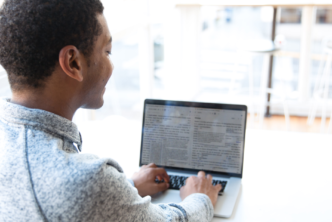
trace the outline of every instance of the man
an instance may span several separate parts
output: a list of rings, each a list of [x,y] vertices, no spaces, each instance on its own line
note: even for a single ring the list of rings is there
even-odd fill
[[[77,126],[70,121],[78,108],[98,109],[102,106],[105,86],[112,74],[114,67],[109,58],[112,46],[112,39],[103,14],[103,6],[99,0],[6,0],[0,11],[0,62],[7,72],[12,91],[12,98],[0,101],[0,221],[210,221],[213,216],[213,206],[216,202],[217,194],[221,186],[211,186],[212,176],[199,172],[197,177],[190,177],[181,191],[182,202],[178,204],[165,204],[153,205],[149,195],[168,189],[168,177],[166,171],[153,164],[145,166],[128,181],[119,166],[113,159],[100,159],[92,155],[79,154],[82,141]],[[157,176],[167,182],[158,184],[154,182]]]

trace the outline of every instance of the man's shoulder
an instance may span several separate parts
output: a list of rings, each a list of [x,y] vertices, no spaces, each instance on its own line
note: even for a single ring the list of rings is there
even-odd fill
[[[129,193],[133,195],[133,188],[128,183],[124,174],[120,172],[113,164],[113,160],[109,159],[102,159],[90,154],[63,154],[63,157],[54,158],[53,163],[44,169],[40,169],[31,173],[35,187],[36,197],[42,208],[46,210],[45,214],[49,217],[53,215],[65,215],[69,218],[86,217],[91,216],[91,212],[97,213],[100,207],[105,207],[109,210],[118,206],[120,200]]]

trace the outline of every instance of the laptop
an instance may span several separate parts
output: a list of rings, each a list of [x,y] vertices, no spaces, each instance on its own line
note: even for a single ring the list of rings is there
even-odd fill
[[[221,104],[209,103],[176,101],[145,99],[144,106],[141,144],[140,159],[140,166],[152,163],[164,168],[170,177],[170,189],[152,196],[152,203],[178,203],[182,201],[179,194],[179,189],[185,185],[185,181],[189,176],[196,175],[201,170],[213,176],[213,184],[222,184],[222,189],[219,194],[216,206],[214,212],[214,216],[221,217],[231,217],[241,185],[241,180],[243,173],[243,165],[247,109],[246,105]],[[156,182],[164,182],[156,180]]]

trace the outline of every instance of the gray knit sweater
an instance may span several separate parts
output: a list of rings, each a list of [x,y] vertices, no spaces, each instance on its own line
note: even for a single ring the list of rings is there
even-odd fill
[[[192,194],[179,204],[163,204],[153,205],[149,196],[142,198],[138,195],[137,189],[127,180],[120,166],[114,160],[106,158],[102,159],[93,155],[79,154],[82,142],[79,131],[74,123],[57,115],[42,110],[32,109],[10,103],[9,100],[0,99],[0,221],[31,221],[35,222],[42,221],[94,221],[98,222],[105,221],[195,221],[210,221],[213,216],[213,207],[209,198],[203,194]]]

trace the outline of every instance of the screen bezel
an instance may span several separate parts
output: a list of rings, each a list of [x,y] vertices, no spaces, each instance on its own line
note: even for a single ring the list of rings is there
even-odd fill
[[[244,153],[245,145],[246,126],[247,120],[247,107],[246,105],[242,105],[214,103],[194,102],[182,101],[160,100],[149,99],[145,99],[144,104],[141,134],[141,141],[140,154],[139,167],[143,166],[142,161],[143,144],[144,130],[144,125],[146,109],[146,105],[164,105],[169,106],[192,107],[202,108],[219,109],[225,109],[230,110],[245,111],[245,119],[243,137],[243,149],[242,162],[241,173],[239,174],[222,172],[214,171],[210,171],[204,170],[206,173],[224,175],[224,176],[237,177],[242,178],[243,174]],[[195,173],[196,173],[200,170],[194,169],[183,168],[177,167],[172,167],[160,165],[157,166],[169,169],[182,170],[191,171]]]

